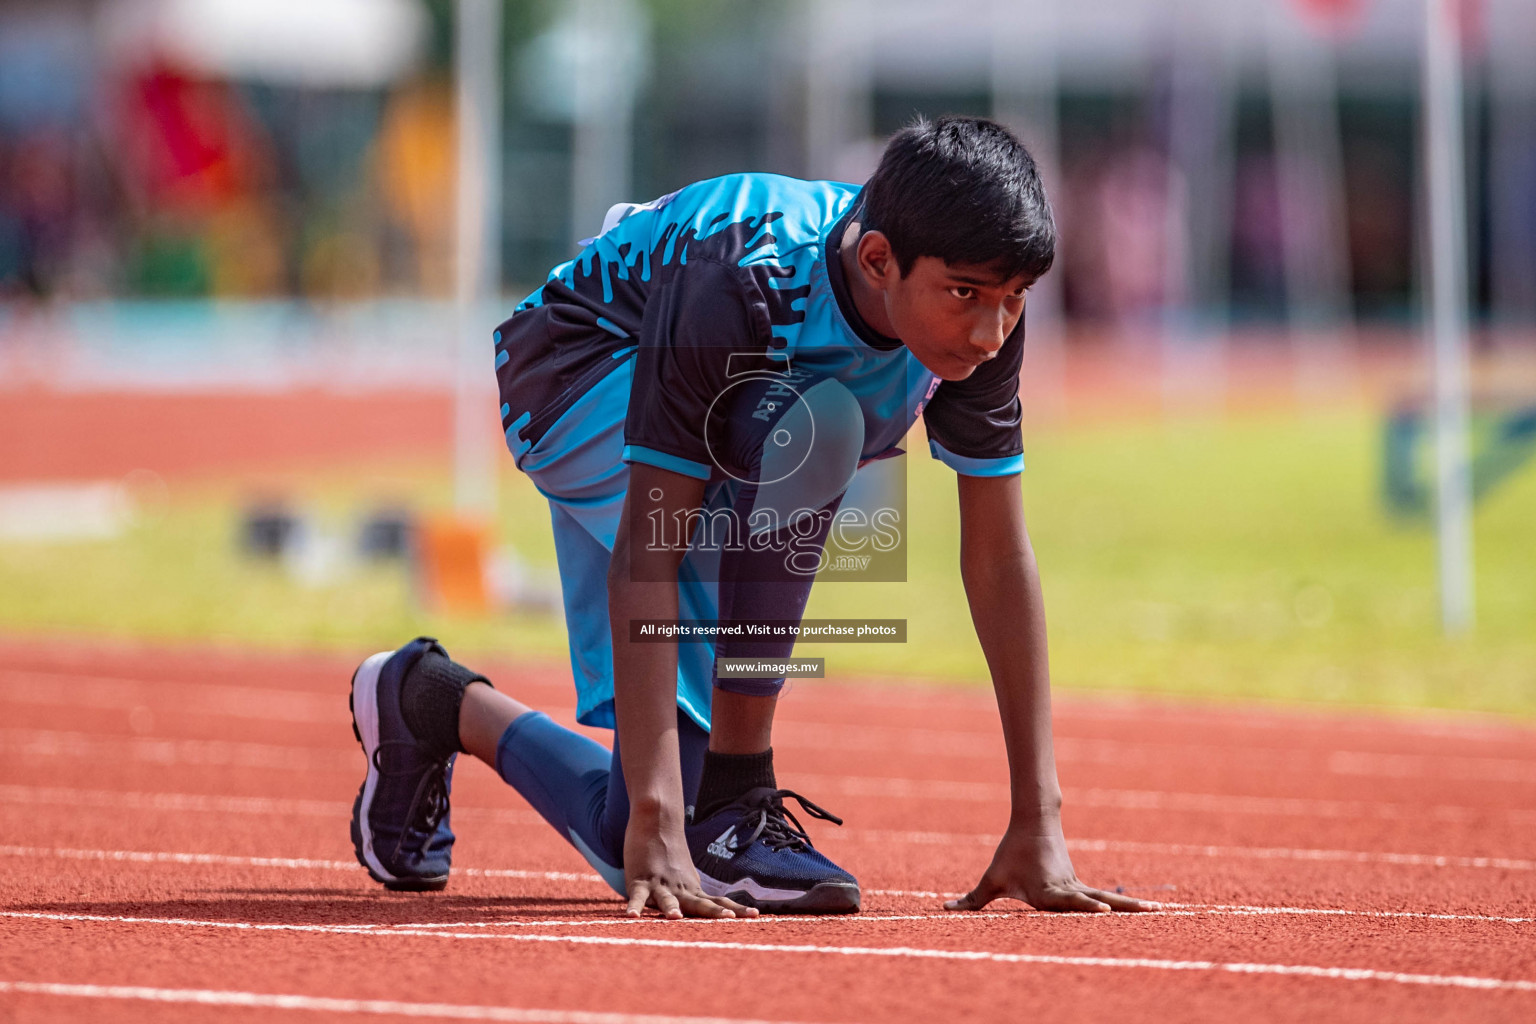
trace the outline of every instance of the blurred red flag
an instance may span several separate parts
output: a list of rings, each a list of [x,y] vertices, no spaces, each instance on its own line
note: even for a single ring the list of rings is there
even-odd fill
[[[1444,28],[1457,34],[1463,55],[1468,57],[1479,55],[1486,49],[1487,39],[1486,20],[1487,0],[1445,0],[1444,5],[1436,4],[1431,15],[1432,20],[1437,15],[1444,15]]]
[[[1307,22],[1330,33],[1342,33],[1358,25],[1370,0],[1292,0]]]
[[[1305,21],[1330,34],[1341,35],[1357,27],[1362,20],[1372,0],[1292,0]],[[1479,51],[1485,38],[1484,27],[1486,0],[1452,0],[1452,5],[1456,12],[1459,32],[1463,48],[1469,52]]]

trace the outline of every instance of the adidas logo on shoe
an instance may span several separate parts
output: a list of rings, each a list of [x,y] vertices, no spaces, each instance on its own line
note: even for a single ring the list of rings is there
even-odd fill
[[[707,846],[707,852],[716,857],[727,860],[733,859],[738,851],[738,840],[735,834],[736,826],[732,825],[724,832]]]
[[[811,817],[841,824],[841,820],[792,791],[757,786],[703,820],[688,824],[686,834],[704,893],[713,896],[724,896],[767,913],[851,913],[859,911],[860,895],[857,879],[814,849],[805,830],[784,805],[787,797],[798,801]]]

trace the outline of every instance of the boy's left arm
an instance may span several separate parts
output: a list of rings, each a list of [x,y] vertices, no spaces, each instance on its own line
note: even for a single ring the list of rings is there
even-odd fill
[[[1096,889],[1077,880],[1060,825],[1061,794],[1053,754],[1045,618],[1037,565],[1025,524],[1019,476],[1013,474],[999,477],[959,476],[961,572],[975,629],[990,670],[999,707],[1009,762],[1012,804],[1009,824],[989,867],[971,892],[944,905],[950,910],[978,910],[1000,897],[1019,899],[1040,910],[1103,912],[1157,910],[1159,905]]]

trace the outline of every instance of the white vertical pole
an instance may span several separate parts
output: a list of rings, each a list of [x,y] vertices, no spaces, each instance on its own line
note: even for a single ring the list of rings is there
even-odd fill
[[[1061,186],[1059,118],[1057,112],[1059,89],[1059,57],[1058,0],[1043,0],[1027,7],[1012,0],[991,0],[988,8],[992,21],[991,80],[993,118],[1017,132],[1034,156],[1048,195],[1055,199],[1058,212]],[[1063,307],[1064,267],[1059,244],[1055,268],[1030,290],[1026,312],[1027,337],[1023,382],[1025,417],[1032,423],[1060,420],[1066,407]]]
[[[454,504],[459,513],[491,519],[495,509],[496,454],[493,416],[491,306],[500,279],[500,68],[501,0],[458,0],[455,11],[455,48],[457,164],[455,289],[456,295],[456,363],[454,417]]]
[[[1339,392],[1348,382],[1347,348],[1352,322],[1348,234],[1341,135],[1337,99],[1336,53],[1331,42],[1309,37],[1297,29],[1295,14],[1278,6],[1271,7],[1265,33],[1282,229],[1281,240],[1285,282],[1287,319],[1296,366],[1297,389],[1303,399],[1315,399]]]
[[[1536,63],[1530,59],[1531,47],[1536,40],[1536,7],[1527,0],[1496,0],[1487,6],[1491,130],[1490,149],[1490,196],[1492,307],[1495,320],[1507,329],[1536,315],[1536,238],[1531,230],[1531,209],[1536,203],[1536,94]],[[1503,331],[1500,348],[1506,356],[1516,354],[1508,341],[1520,335]]]
[[[572,6],[579,43],[576,78],[572,84],[575,116],[572,144],[572,241],[598,235],[607,212],[615,203],[644,199],[631,194],[630,174],[633,146],[633,101],[635,70],[630,49],[646,29],[632,0],[576,0]]]
[[[1443,628],[1449,633],[1465,632],[1474,622],[1472,504],[1468,443],[1468,378],[1464,185],[1459,0],[1425,0],[1423,68],[1424,142],[1428,182],[1430,243],[1428,313],[1434,364],[1438,560]]]
[[[808,0],[803,23],[809,34],[805,53],[806,96],[805,129],[807,175],[814,178],[849,176],[846,155],[850,144],[867,141],[873,132],[873,89],[874,77],[872,33],[878,32],[879,22],[872,0]]]
[[[1164,412],[1219,409],[1226,391],[1225,357],[1228,344],[1227,265],[1230,256],[1233,110],[1229,66],[1232,48],[1232,19],[1242,12],[1237,6],[1207,0],[1179,0],[1173,7],[1174,38],[1171,52],[1162,331]]]

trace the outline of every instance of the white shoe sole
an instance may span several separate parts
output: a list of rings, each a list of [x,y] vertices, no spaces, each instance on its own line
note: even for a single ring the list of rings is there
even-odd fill
[[[708,896],[727,897],[745,905],[755,907],[766,913],[794,913],[825,914],[856,913],[860,910],[861,896],[858,885],[841,882],[819,882],[809,890],[777,889],[762,885],[749,877],[728,884],[699,871],[701,886]]]
[[[359,854],[375,878],[386,885],[399,880],[382,865],[374,850],[372,834],[368,824],[372,800],[376,790],[378,775],[375,758],[379,745],[379,727],[377,697],[378,679],[383,666],[393,655],[395,651],[384,651],[371,656],[362,663],[353,675],[351,701],[354,728],[367,760],[367,772],[360,796],[357,814],[360,845]]]

